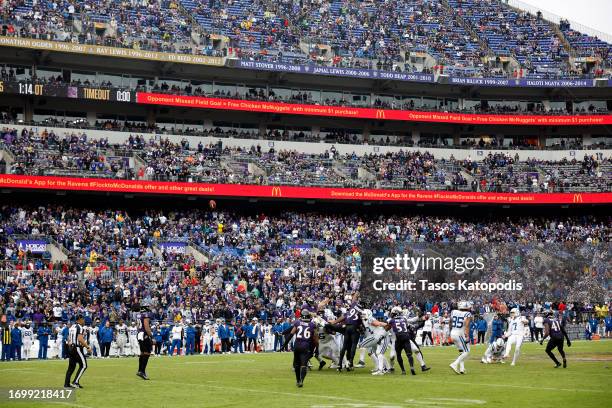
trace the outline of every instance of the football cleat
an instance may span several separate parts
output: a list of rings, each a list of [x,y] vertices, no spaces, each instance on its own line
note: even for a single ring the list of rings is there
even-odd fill
[[[325,361],[321,361],[319,364],[319,366],[318,370],[321,371],[326,364],[326,362]]]
[[[361,361],[359,361],[355,367],[357,368],[361,368],[365,367],[365,362]]]
[[[460,374],[459,370],[457,365],[453,363],[452,362],[449,366],[456,374]]]

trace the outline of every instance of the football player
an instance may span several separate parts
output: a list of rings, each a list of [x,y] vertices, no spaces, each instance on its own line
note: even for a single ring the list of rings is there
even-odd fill
[[[385,353],[389,342],[386,330],[385,331],[386,323],[380,322],[374,318],[371,310],[367,309],[362,311],[361,316],[362,322],[365,329],[364,338],[359,345],[360,348],[364,348],[371,357],[374,363],[375,368],[371,375],[384,375],[385,371]]]
[[[565,328],[565,322],[561,319],[555,318],[553,313],[551,311],[548,316],[544,321],[544,337],[540,342],[541,345],[547,337],[551,337],[546,347],[546,352],[555,364],[555,368],[562,366],[552,352],[556,347],[558,349],[563,361],[563,368],[567,367],[566,355],[563,348],[564,342],[564,338],[567,342],[567,346],[571,348],[571,342]]]
[[[291,336],[295,336],[293,365],[296,378],[296,384],[299,388],[303,387],[303,383],[308,370],[307,365],[308,361],[312,356],[313,351],[318,345],[318,336],[315,324],[312,320],[310,311],[307,308],[301,311],[301,317],[295,321],[290,332]]]
[[[453,342],[460,351],[460,355],[454,362],[450,364],[450,368],[457,374],[464,374],[465,372],[464,362],[468,357],[470,352],[469,343],[468,345],[470,323],[472,319],[472,315],[470,311],[471,306],[468,301],[460,301],[457,310],[453,310],[451,314],[451,337]]]
[[[508,320],[508,330],[505,336],[507,339],[505,352],[503,358],[506,359],[510,354],[512,345],[515,345],[515,350],[511,366],[515,366],[518,359],[525,332],[525,327],[528,323],[527,319],[521,315],[518,308],[513,308],[510,313],[510,317]]]
[[[481,362],[485,364],[498,363],[504,363],[503,359],[503,355],[505,348],[505,342],[503,338],[498,338],[494,342],[489,344],[481,361]]]

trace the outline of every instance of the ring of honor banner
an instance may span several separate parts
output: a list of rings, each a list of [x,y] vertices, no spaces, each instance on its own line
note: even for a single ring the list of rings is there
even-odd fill
[[[436,243],[414,242],[368,242],[360,247],[361,269],[361,280],[360,295],[366,304],[388,306],[395,302],[432,302],[468,300],[478,302],[493,302],[497,300],[523,303],[556,299],[566,299],[571,302],[602,302],[609,298],[612,291],[610,272],[612,268],[612,243],[586,243],[582,242],[552,243],[523,243],[455,242]]]

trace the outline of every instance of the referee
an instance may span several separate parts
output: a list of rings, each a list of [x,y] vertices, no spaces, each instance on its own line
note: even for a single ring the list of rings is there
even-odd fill
[[[82,315],[78,315],[76,319],[76,323],[70,328],[67,342],[69,358],[69,363],[65,378],[64,388],[83,388],[80,384],[80,380],[87,367],[87,363],[84,351],[86,348],[91,354],[91,349],[84,339],[84,328],[83,330],[84,319]],[[70,381],[72,375],[75,369],[78,363],[79,368],[75,377],[74,381]]]

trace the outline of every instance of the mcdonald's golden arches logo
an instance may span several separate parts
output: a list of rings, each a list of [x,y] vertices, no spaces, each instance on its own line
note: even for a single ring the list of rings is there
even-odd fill
[[[282,197],[282,191],[280,186],[273,186],[271,192],[271,196],[274,197]]]
[[[583,203],[583,198],[582,194],[578,193],[573,195],[573,203]]]
[[[381,109],[377,109],[379,110],[376,110],[376,114],[375,115],[376,119],[385,119],[385,111]]]

